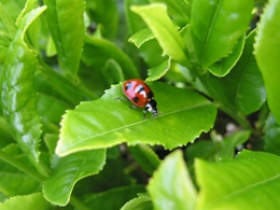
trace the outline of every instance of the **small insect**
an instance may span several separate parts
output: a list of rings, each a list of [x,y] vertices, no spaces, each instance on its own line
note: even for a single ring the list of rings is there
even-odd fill
[[[127,98],[129,100],[135,105],[130,107],[133,108],[140,108],[144,107],[143,114],[145,119],[147,110],[153,114],[152,118],[158,116],[157,102],[153,99],[154,95],[150,87],[143,81],[139,79],[131,79],[129,80],[124,82],[123,87],[123,91]],[[122,99],[124,98],[120,97],[116,99]]]

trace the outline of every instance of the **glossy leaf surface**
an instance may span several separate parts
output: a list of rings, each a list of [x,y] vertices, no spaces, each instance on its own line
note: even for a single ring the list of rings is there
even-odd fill
[[[103,167],[105,163],[105,150],[96,150],[90,151],[76,153],[62,158],[55,156],[53,160],[53,166],[54,170],[52,175],[46,181],[43,186],[43,190],[45,198],[52,203],[58,205],[62,206],[66,205],[69,201],[72,190],[77,181],[87,176],[95,174],[99,172]]]
[[[157,118],[150,119],[148,114],[147,119],[143,121],[143,115],[141,110],[131,109],[127,108],[132,104],[128,101],[114,100],[116,98],[123,95],[120,85],[112,86],[100,99],[90,102],[83,102],[74,110],[68,111],[63,118],[62,125],[60,132],[60,139],[55,152],[59,155],[63,155],[82,150],[86,150],[96,148],[104,148],[109,147],[126,141],[130,146],[139,143],[160,144],[170,149],[185,144],[194,140],[203,131],[207,131],[212,127],[216,114],[216,108],[206,99],[193,91],[176,88],[166,84],[158,82],[150,84],[158,104],[159,114]]]
[[[65,0],[44,0],[45,5],[47,5],[48,9],[46,13],[50,31],[52,35],[58,53],[60,64],[65,73],[67,72],[70,74],[76,74],[78,70],[79,65],[82,52],[83,41],[84,35],[84,20],[83,16],[84,10],[84,1],[78,0],[72,0],[69,4],[69,1]]]
[[[258,27],[255,46],[255,53],[258,65],[259,65],[264,81],[267,94],[268,105],[277,121],[280,125],[280,114],[279,110],[280,104],[280,91],[279,87],[280,69],[279,70],[280,62],[280,50],[280,36],[279,29],[280,25],[279,21],[280,17],[280,0],[273,0],[268,3],[260,21]]]
[[[251,16],[251,12],[253,8],[254,2],[253,0],[241,0],[231,1],[215,0],[211,1],[207,0],[194,0],[192,6],[191,21],[190,26],[192,38],[198,62],[202,68],[207,68],[221,58],[224,57],[230,53],[237,41],[244,33],[247,29]]]
[[[163,209],[178,210],[190,210],[194,209],[196,201],[196,191],[191,179],[187,173],[187,169],[184,162],[182,153],[179,151],[175,151],[168,156],[161,164],[157,170],[154,174],[148,185],[148,191],[151,197],[154,207],[154,209],[159,210]]]
[[[24,41],[25,32],[30,25],[47,7],[40,7],[32,11],[19,20],[17,32],[14,39],[10,45],[7,58],[5,62],[2,74],[2,89],[3,87],[2,96],[3,110],[7,120],[11,126],[14,137],[22,149],[29,157],[31,162],[35,165],[37,165],[39,160],[39,146],[41,131],[41,125],[40,118],[37,111],[37,94],[34,88],[34,73],[37,67],[37,61],[32,51],[28,47]]]
[[[167,9],[165,5],[158,3],[153,4],[144,6],[135,6],[131,7],[132,11],[140,15],[145,22],[153,33],[155,37],[158,41],[163,50],[164,54],[168,55],[173,59],[183,64],[183,65],[190,66],[189,59],[186,54],[187,53],[185,44],[182,37],[180,35],[175,26],[172,22],[167,13]]]
[[[280,160],[279,156],[262,152],[242,151],[236,159],[225,160],[217,163],[212,163],[201,160],[197,160],[195,164],[198,184],[201,191],[198,199],[197,208],[202,209],[260,209],[279,208],[280,204],[277,193],[280,189],[280,167],[279,169]]]

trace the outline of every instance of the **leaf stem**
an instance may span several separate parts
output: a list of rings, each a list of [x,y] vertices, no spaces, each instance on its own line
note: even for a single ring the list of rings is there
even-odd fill
[[[70,199],[70,204],[76,208],[76,209],[83,210],[90,210],[90,208],[89,208],[80,201],[79,199],[72,195]]]
[[[40,182],[43,182],[46,178],[35,170],[22,163],[22,162],[10,155],[6,153],[2,150],[0,150],[0,159],[9,164],[12,165],[25,173],[31,176],[35,179]]]

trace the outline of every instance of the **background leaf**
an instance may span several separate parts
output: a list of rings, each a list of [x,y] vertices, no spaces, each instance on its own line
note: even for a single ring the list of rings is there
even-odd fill
[[[61,158],[55,156],[53,160],[53,166],[54,170],[52,175],[46,180],[43,186],[43,190],[45,198],[52,203],[58,205],[62,206],[66,205],[69,201],[71,193],[76,182],[84,177],[98,173],[103,167],[105,163],[105,150],[95,150],[93,151],[89,151],[77,153]]]
[[[198,199],[197,208],[200,209],[253,209],[257,208],[259,209],[280,207],[280,202],[277,193],[280,189],[279,178],[280,170],[278,166],[280,164],[280,160],[279,156],[267,153],[261,152],[244,151],[240,153],[236,159],[226,160],[217,163],[213,163],[197,160],[195,165],[196,167],[197,180],[201,191]]]
[[[204,0],[194,0],[192,6],[191,21],[190,26],[192,38],[198,61],[201,67],[205,69],[221,58],[230,53],[237,41],[244,33],[247,29],[251,16],[251,12],[254,5],[254,0],[249,0],[245,1],[241,0],[231,1],[216,0],[212,1]]]
[[[147,196],[140,196],[142,197],[138,197],[131,200],[124,205],[120,210],[133,210],[138,209],[145,210],[149,210],[153,209],[152,203],[150,198]]]
[[[178,150],[169,155],[161,164],[157,170],[154,174],[148,185],[148,191],[151,197],[155,209],[162,210],[160,209],[181,210],[194,209],[196,201],[196,190],[187,172],[187,169],[183,160],[182,152]]]
[[[278,31],[280,24],[278,20],[280,17],[280,0],[271,0],[267,5],[263,14],[260,22],[258,26],[255,46],[255,53],[258,65],[259,65],[264,81],[267,94],[268,105],[277,121],[280,125],[280,114],[279,110],[280,104],[280,93],[279,84],[280,72],[279,68],[280,64],[280,59],[279,61],[280,54],[279,50],[280,46],[280,35]]]
[[[83,16],[84,10],[84,1],[78,0],[74,0],[70,3],[66,0],[44,0],[45,5],[49,8],[46,12],[47,20],[49,25],[49,29],[52,35],[58,54],[59,61],[61,66],[64,73],[72,74],[76,74],[78,70],[79,65],[82,52],[83,41],[84,35],[84,20]]]
[[[209,129],[213,124],[216,114],[216,108],[206,99],[200,95],[192,91],[173,87],[163,83],[155,82],[150,85],[155,95],[155,99],[158,103],[159,115],[157,118],[143,120],[143,113],[139,110],[132,110],[128,109],[130,102],[113,100],[119,96],[122,96],[121,85],[112,86],[100,99],[90,102],[83,102],[74,110],[68,111],[62,122],[62,127],[60,133],[60,139],[55,152],[59,155],[63,155],[82,150],[86,150],[96,148],[106,148],[126,141],[130,146],[138,143],[141,138],[141,143],[160,144],[170,149],[187,143],[193,141],[201,132]],[[172,95],[172,100],[169,99]]]
[[[280,150],[279,152],[280,144],[280,127],[276,120],[272,114],[270,114],[267,119],[265,123],[265,136],[264,134],[265,147],[264,145],[265,150],[271,153],[273,153],[277,155],[280,155]]]

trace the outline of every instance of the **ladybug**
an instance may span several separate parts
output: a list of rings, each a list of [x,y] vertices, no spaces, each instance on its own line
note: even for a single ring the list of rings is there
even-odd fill
[[[143,112],[144,118],[145,119],[147,110],[153,114],[152,118],[158,116],[157,102],[153,99],[154,95],[150,87],[143,81],[139,79],[131,79],[129,80],[124,82],[123,87],[123,91],[127,98],[129,100],[135,105],[130,107],[133,108],[144,108]]]

